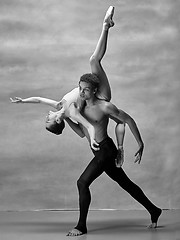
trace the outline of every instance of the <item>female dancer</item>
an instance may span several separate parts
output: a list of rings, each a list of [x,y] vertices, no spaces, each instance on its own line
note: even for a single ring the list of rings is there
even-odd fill
[[[18,97],[14,99],[10,98],[12,103],[43,103],[51,106],[58,110],[57,112],[50,111],[46,119],[46,129],[51,132],[55,134],[61,134],[65,126],[64,119],[69,118],[81,124],[87,128],[89,134],[91,149],[98,150],[98,144],[95,139],[95,134],[94,127],[79,113],[85,102],[79,97],[80,91],[78,86],[68,93],[59,101],[54,100],[40,97],[32,97],[23,99]],[[103,23],[102,31],[96,47],[94,52],[90,58],[90,63],[92,74],[94,78],[98,83],[98,87],[99,88],[95,89],[96,93],[96,97],[103,100],[110,101],[111,97],[111,91],[108,79],[101,64],[101,61],[106,51],[107,45],[108,33],[110,28],[114,26],[114,23],[112,19],[114,12],[114,7],[110,6],[106,13]],[[123,122],[122,124],[118,123],[115,129],[117,141],[118,149],[118,153],[116,161],[117,168],[122,166],[124,158],[123,143],[125,131],[125,125]],[[83,137],[80,130],[79,135]],[[84,90],[88,92],[88,89]]]

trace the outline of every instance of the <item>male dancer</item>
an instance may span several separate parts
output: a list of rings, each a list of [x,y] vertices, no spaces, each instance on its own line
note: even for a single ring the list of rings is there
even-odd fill
[[[79,82],[79,93],[80,97],[85,103],[80,112],[85,119],[92,124],[95,130],[95,140],[99,145],[99,151],[95,151],[92,149],[94,157],[80,177],[77,182],[79,193],[79,209],[80,211],[79,220],[75,228],[70,231],[67,236],[78,236],[87,233],[87,223],[86,223],[89,207],[91,200],[91,196],[89,187],[94,180],[104,172],[112,179],[115,181],[135,199],[147,209],[151,217],[151,223],[148,228],[156,228],[158,219],[162,212],[162,210],[154,205],[145,195],[139,186],[132,182],[125,173],[122,167],[117,168],[116,163],[117,150],[112,140],[108,135],[107,130],[109,118],[113,120],[117,123],[127,123],[139,146],[139,148],[135,155],[135,162],[140,163],[141,161],[144,145],[139,131],[133,118],[123,111],[118,108],[110,102],[104,100],[97,97],[97,93],[99,90],[99,82],[103,81],[102,77],[108,82],[107,78],[100,63],[100,59],[96,56],[96,50],[91,58],[91,67],[94,72],[82,75]],[[90,141],[89,135],[86,128],[82,124],[73,122],[70,118],[65,118],[70,127],[77,133],[82,136],[84,136]],[[107,35],[109,28],[109,23],[104,20],[102,35]]]

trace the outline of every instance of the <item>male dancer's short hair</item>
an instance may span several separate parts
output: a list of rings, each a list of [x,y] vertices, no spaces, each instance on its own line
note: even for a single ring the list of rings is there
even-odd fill
[[[85,73],[87,74],[83,74],[80,78],[79,84],[81,82],[86,82],[91,84],[94,89],[96,88],[98,89],[100,81],[99,80],[98,76],[96,74],[92,73]]]

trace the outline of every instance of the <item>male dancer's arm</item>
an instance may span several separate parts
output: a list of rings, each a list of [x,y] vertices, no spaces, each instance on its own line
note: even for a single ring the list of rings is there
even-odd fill
[[[87,130],[89,134],[90,139],[90,143],[91,147],[92,148],[96,151],[100,149],[98,148],[99,144],[96,142],[95,137],[95,129],[92,124],[89,123],[80,113],[75,103],[72,103],[69,107],[69,113],[71,114],[69,114],[72,119],[73,120],[77,122],[79,126],[80,127],[79,123],[84,126]]]
[[[142,156],[144,148],[144,144],[141,137],[139,130],[136,124],[136,123],[132,117],[122,110],[118,109],[116,106],[109,102],[105,104],[105,110],[104,108],[105,114],[107,114],[112,119],[116,122],[122,122],[127,123],[138,144],[139,145],[139,149],[135,154],[135,162],[136,162],[140,163],[141,161]]]
[[[68,124],[76,134],[78,134],[81,138],[85,137],[85,135],[81,128],[79,124],[74,122],[69,118],[67,118],[65,119]]]
[[[69,118],[67,118],[65,119],[68,124],[76,134],[78,134],[81,138],[85,137],[85,135],[82,129],[80,124],[78,123],[76,123]],[[96,143],[98,142],[94,142],[93,148],[91,145],[91,147],[95,150],[97,150],[95,151],[99,150],[98,145],[100,145]],[[95,144],[95,148],[94,146]]]

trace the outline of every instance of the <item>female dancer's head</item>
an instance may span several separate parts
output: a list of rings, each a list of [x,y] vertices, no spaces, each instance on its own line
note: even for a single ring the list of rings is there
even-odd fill
[[[55,113],[51,111],[50,111],[47,117],[46,118],[46,129],[52,133],[53,133],[57,135],[58,135],[62,134],[63,128],[64,130],[65,124],[63,118],[61,118],[61,117],[57,119],[56,113]]]

